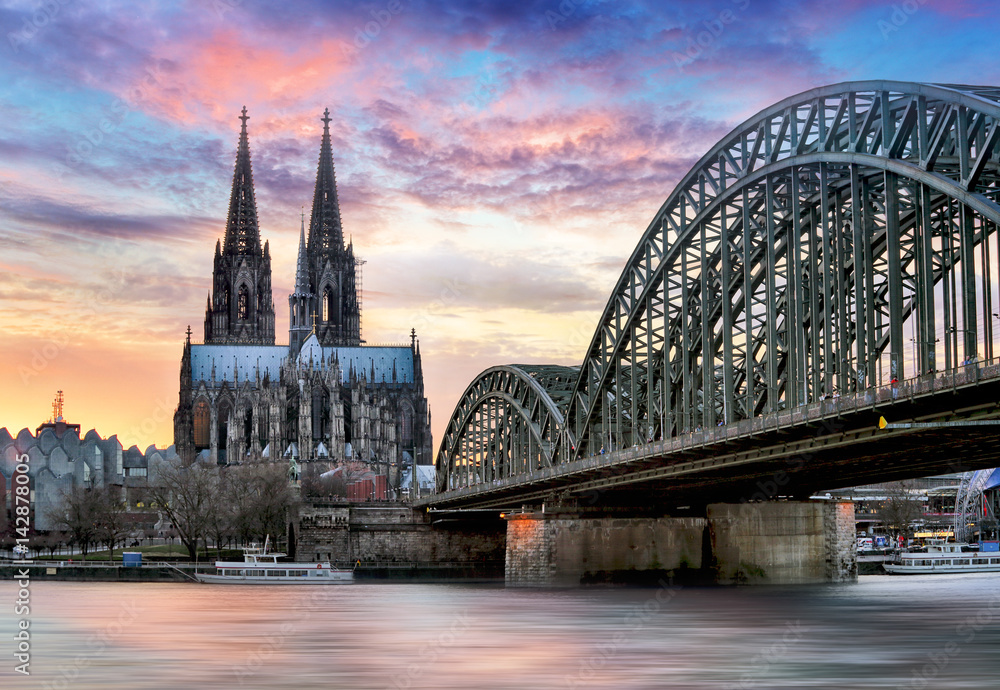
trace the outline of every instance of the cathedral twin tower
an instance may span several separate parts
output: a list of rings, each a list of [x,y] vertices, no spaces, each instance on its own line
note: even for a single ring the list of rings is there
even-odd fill
[[[356,287],[356,264],[352,245],[344,245],[329,129],[329,109],[322,118],[324,125],[307,243],[303,224],[300,233],[295,289],[289,298],[290,322],[289,340],[290,354],[296,355],[314,327],[320,343],[326,346],[360,346],[360,313]],[[206,344],[244,343],[273,345],[275,341],[274,308],[271,291],[271,262],[268,242],[261,248],[247,128],[248,117],[244,106],[224,243],[216,245],[212,292],[206,310],[204,334]]]
[[[181,361],[179,402],[174,421],[176,451],[187,463],[199,459],[225,464],[282,458],[297,466],[297,462],[350,460],[368,464],[394,486],[404,467],[431,462],[430,416],[424,392],[419,344],[412,330],[409,346],[366,346],[361,339],[360,313],[353,243],[345,246],[331,147],[329,110],[324,111],[324,125],[308,232],[301,221],[294,290],[289,297],[289,346],[275,345],[275,312],[272,298],[270,245],[261,245],[247,128],[248,116],[244,107],[224,240],[216,243],[212,284],[205,315],[203,344],[192,344],[189,330]]]

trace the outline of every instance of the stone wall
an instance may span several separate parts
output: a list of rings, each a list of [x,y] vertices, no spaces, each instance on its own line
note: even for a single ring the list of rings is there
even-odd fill
[[[706,522],[703,518],[584,518],[562,517],[534,513],[508,516],[505,576],[508,586],[576,586],[582,583],[611,582],[653,582],[662,577],[674,577],[681,573],[696,571],[702,567],[703,538]]]
[[[631,582],[654,583],[665,577],[671,580],[697,580],[729,584],[761,583],[788,584],[856,581],[857,571],[854,542],[853,503],[809,501],[709,505],[705,518],[592,518],[561,514],[528,513],[508,515],[505,573],[507,586],[569,587],[598,582]]]
[[[723,584],[740,583],[797,584],[855,580],[857,575],[854,548],[854,519],[852,503],[813,501],[778,501],[740,504],[715,504],[708,506],[707,512],[712,538],[712,550],[718,581]]]
[[[826,582],[856,582],[858,576],[855,513],[854,503],[849,501],[826,502],[824,537],[826,541]]]
[[[351,566],[359,560],[365,565],[381,564],[386,565],[499,564],[504,556],[505,524],[498,519],[451,519],[433,518],[422,510],[414,509],[404,504],[307,503],[300,508],[297,527],[296,559],[307,562],[328,561]]]
[[[556,575],[554,553],[551,542],[550,522],[535,514],[520,514],[507,517],[505,571],[505,581],[508,586],[545,586],[554,582]]]

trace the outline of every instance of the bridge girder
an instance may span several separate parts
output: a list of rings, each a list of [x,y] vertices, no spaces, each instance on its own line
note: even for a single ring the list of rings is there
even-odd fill
[[[1000,136],[1000,92],[999,88],[870,81],[821,87],[782,101],[744,122],[712,148],[674,189],[647,227],[612,293],[573,386],[546,419],[557,424],[544,432],[548,445],[535,464],[567,462],[673,437],[704,427],[727,424],[926,372],[951,368],[974,357],[993,357],[994,265],[1000,266],[998,140]],[[483,435],[462,427],[473,420],[464,396],[453,416],[439,456],[439,489],[450,484],[441,467],[478,466],[482,459],[464,457],[456,439]],[[521,416],[530,429],[534,413],[528,406],[510,406],[503,413]],[[487,370],[469,389],[501,383]],[[480,400],[490,399],[489,390],[476,388]]]
[[[578,375],[578,368],[549,365],[510,365],[490,368],[478,376],[467,388],[455,409],[445,434],[437,460],[437,491],[481,483],[556,464],[553,454],[558,446],[557,440],[564,427],[564,412],[569,392]]]

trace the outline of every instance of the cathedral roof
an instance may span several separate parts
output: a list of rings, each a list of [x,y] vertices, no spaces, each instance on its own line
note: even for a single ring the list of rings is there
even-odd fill
[[[281,364],[288,355],[288,346],[238,344],[240,345],[191,345],[192,382],[203,380],[210,383],[214,375],[217,384],[226,381],[231,384],[238,380],[256,379],[258,365],[262,379],[266,373],[273,380],[277,380],[280,374]]]
[[[288,346],[244,345],[191,345],[191,378],[195,386],[202,380],[210,386],[214,376],[216,386],[228,381],[230,385],[248,380],[255,381],[258,369],[262,379],[266,374],[273,382],[280,379],[282,365],[289,355]],[[320,368],[332,361],[339,363],[343,383],[348,383],[352,371],[375,383],[388,382],[404,383],[414,383],[413,349],[408,346],[321,347],[315,335],[311,335],[300,351],[298,363]]]
[[[322,347],[315,333],[312,333],[303,344],[298,355],[297,361],[299,365],[307,365],[311,363],[315,366],[320,366],[326,361],[326,357]]]

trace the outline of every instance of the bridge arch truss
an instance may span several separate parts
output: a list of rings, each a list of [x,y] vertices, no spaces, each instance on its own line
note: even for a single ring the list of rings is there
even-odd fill
[[[452,415],[438,456],[437,491],[485,483],[552,466],[559,461],[555,456],[565,427],[563,414],[573,385],[578,377],[578,367],[510,365],[490,368],[481,374],[468,386]]]
[[[746,121],[715,145],[674,189],[645,231],[611,295],[573,385],[553,405],[562,414],[548,417],[560,428],[547,430],[544,452],[523,461],[520,471],[531,471],[531,464],[574,460],[766,414],[790,407],[994,356],[994,318],[1000,304],[1000,240],[1000,169],[997,146],[1000,135],[1000,88],[871,81],[826,86],[783,100]],[[457,440],[473,433],[461,424],[478,424],[464,397],[452,418],[439,458],[439,467],[473,463]],[[504,385],[497,367],[482,374],[472,386]],[[527,408],[505,410],[530,419]],[[479,400],[491,395],[479,388]]]

